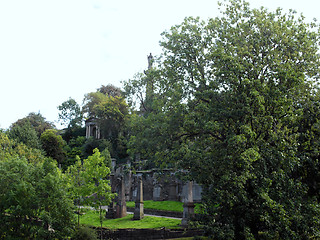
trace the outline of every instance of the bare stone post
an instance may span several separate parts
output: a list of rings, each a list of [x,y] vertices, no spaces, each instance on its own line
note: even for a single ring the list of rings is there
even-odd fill
[[[184,201],[183,210],[183,217],[181,222],[181,226],[184,227],[188,227],[190,219],[194,217],[194,208],[195,206],[193,200],[193,194],[192,190],[193,182],[191,181],[190,180],[187,184],[187,191],[186,196]]]
[[[115,201],[116,200],[112,199],[110,205],[109,203],[107,214],[106,212],[106,217],[107,219],[111,219],[115,218],[116,210],[115,208],[116,204],[115,206]],[[111,190],[113,193],[117,190],[115,189],[116,181],[115,183],[116,179],[114,174],[114,170],[110,175],[110,182],[111,186]]]
[[[143,185],[142,178],[143,177],[139,176],[138,177],[137,194],[135,204],[135,208],[134,213],[133,220],[140,220],[144,218],[144,211],[143,194]]]
[[[122,176],[119,178],[118,193],[118,199],[116,209],[116,217],[114,218],[121,218],[126,216],[127,214],[127,210],[125,198],[125,193],[124,178]]]

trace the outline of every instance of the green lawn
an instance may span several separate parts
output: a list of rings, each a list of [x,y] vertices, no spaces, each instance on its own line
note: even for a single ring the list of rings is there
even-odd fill
[[[149,201],[144,201],[144,208],[147,209],[152,209],[168,211],[183,212],[183,204],[182,202],[174,201],[157,201],[147,200]],[[126,202],[128,208],[129,207],[135,207],[135,202]],[[194,204],[196,205],[195,210],[195,212],[199,212],[198,211],[200,204]]]
[[[125,217],[117,219],[104,219],[103,223],[103,227],[110,228],[110,229],[129,228],[159,228],[163,227],[170,228],[179,228],[180,223],[181,225],[181,220],[165,218],[145,216],[143,220],[133,221],[132,219],[133,215],[129,215]],[[99,215],[98,211],[87,211],[85,214],[80,217],[80,223],[82,224],[99,227],[100,226]]]

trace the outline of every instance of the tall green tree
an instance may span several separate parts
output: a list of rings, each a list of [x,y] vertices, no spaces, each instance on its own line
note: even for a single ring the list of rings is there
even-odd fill
[[[128,120],[129,114],[129,108],[124,98],[120,94],[121,90],[111,85],[106,86],[102,86],[97,92],[93,92],[86,95],[84,101],[83,111],[87,118],[94,118],[99,127],[102,138],[107,140],[111,142],[112,148],[109,150],[113,157],[121,158],[125,158],[127,156],[126,152],[125,137],[126,124]]]
[[[66,155],[65,148],[66,143],[58,133],[57,130],[52,129],[48,129],[42,133],[40,138],[43,150],[46,152],[46,156],[51,157],[56,160],[59,164],[62,164],[64,160]]]
[[[107,84],[109,85],[103,85],[98,89],[97,90],[97,91],[102,93],[108,96],[117,97],[121,97],[123,93],[120,88],[117,87],[111,84]]]
[[[11,126],[7,133],[10,138],[22,143],[28,146],[28,147],[40,149],[41,147],[40,140],[35,129],[28,120],[23,123],[19,124],[15,124]]]
[[[67,198],[65,181],[56,165],[50,159],[46,159],[45,162],[37,164],[29,163],[23,158],[12,157],[0,162],[0,173],[1,177],[0,186],[0,239],[65,239],[72,234],[74,223],[74,216],[71,199]]]
[[[143,153],[145,157],[167,166],[175,166],[189,171],[189,177],[203,185],[204,217],[202,221],[210,234],[216,239],[301,239],[318,238],[320,233],[319,204],[315,195],[310,193],[310,174],[301,174],[309,170],[305,161],[311,162],[312,171],[318,168],[318,154],[310,159],[310,151],[316,151],[317,144],[309,144],[307,148],[301,148],[300,143],[308,141],[300,136],[308,137],[307,128],[299,128],[301,121],[307,121],[301,114],[306,113],[306,99],[311,99],[317,92],[315,83],[319,80],[319,26],[314,23],[305,23],[303,16],[297,17],[294,11],[285,14],[279,9],[272,13],[264,9],[251,9],[248,3],[238,0],[231,0],[225,4],[221,4],[222,16],[204,22],[197,18],[186,18],[183,23],[162,34],[163,38],[160,44],[163,48],[162,61],[153,79],[155,93],[152,103],[152,112],[144,117],[136,117],[131,123],[130,151]],[[129,90],[144,83],[142,78],[127,82],[125,87]],[[318,116],[313,117],[313,127],[317,126]],[[315,100],[307,103],[316,104]]]
[[[13,157],[24,158],[28,160],[28,162],[32,163],[36,163],[43,162],[45,158],[43,154],[42,150],[29,147],[24,144],[13,139],[11,139],[4,133],[0,133],[0,161],[3,161],[9,158]]]
[[[110,168],[105,164],[111,161],[111,157],[107,150],[105,150],[103,156],[100,153],[98,149],[95,149],[93,155],[82,161],[79,157],[75,164],[69,167],[67,171],[70,185],[69,188],[72,194],[74,199],[78,201],[78,205],[83,204],[91,206],[99,210],[101,227],[103,219],[102,211],[103,211],[101,207],[104,205],[109,205],[111,201],[114,196],[111,192],[110,180],[109,182],[108,177],[110,174]],[[79,222],[79,216],[78,217],[78,224]]]
[[[27,123],[29,122],[34,129],[36,130],[38,137],[46,130],[55,128],[54,124],[50,122],[47,121],[46,118],[41,115],[41,113],[37,113],[31,112],[25,117],[19,120],[12,124],[11,128],[13,128],[17,126],[23,126]]]
[[[69,98],[68,100],[63,102],[62,104],[58,106],[59,114],[59,119],[63,125],[64,124],[67,128],[72,128],[74,127],[81,126],[82,120],[82,114],[81,109],[79,105],[73,98]]]

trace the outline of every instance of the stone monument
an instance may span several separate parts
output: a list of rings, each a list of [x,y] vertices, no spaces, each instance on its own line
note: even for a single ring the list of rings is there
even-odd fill
[[[123,176],[119,176],[117,180],[118,182],[118,193],[116,209],[115,218],[121,218],[126,216],[127,214],[127,210],[125,198],[125,191],[124,180]]]
[[[134,213],[133,220],[140,220],[144,218],[144,211],[143,194],[143,186],[142,177],[140,176],[138,176],[137,192],[135,204],[135,208]]]
[[[191,181],[190,180],[187,184],[187,192],[186,196],[184,200],[183,211],[183,217],[181,222],[181,226],[184,227],[188,227],[190,219],[192,219],[194,216],[194,208],[195,206],[193,200],[193,190],[192,192],[193,182]]]

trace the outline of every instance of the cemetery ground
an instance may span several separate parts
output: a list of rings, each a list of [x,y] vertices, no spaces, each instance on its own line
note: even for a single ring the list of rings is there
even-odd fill
[[[177,218],[154,216],[146,215],[142,220],[132,221],[133,214],[128,214],[126,217],[114,219],[108,219],[104,218],[103,223],[103,227],[113,229],[136,228],[136,229],[151,228],[180,228],[181,219]],[[144,210],[150,209],[155,210],[175,212],[183,212],[183,203],[176,201],[144,201]],[[81,211],[80,223],[89,226],[100,227],[99,212],[91,209],[82,208]],[[126,202],[127,208],[134,207],[135,203],[133,202]],[[198,211],[200,204],[196,204],[196,212]]]

